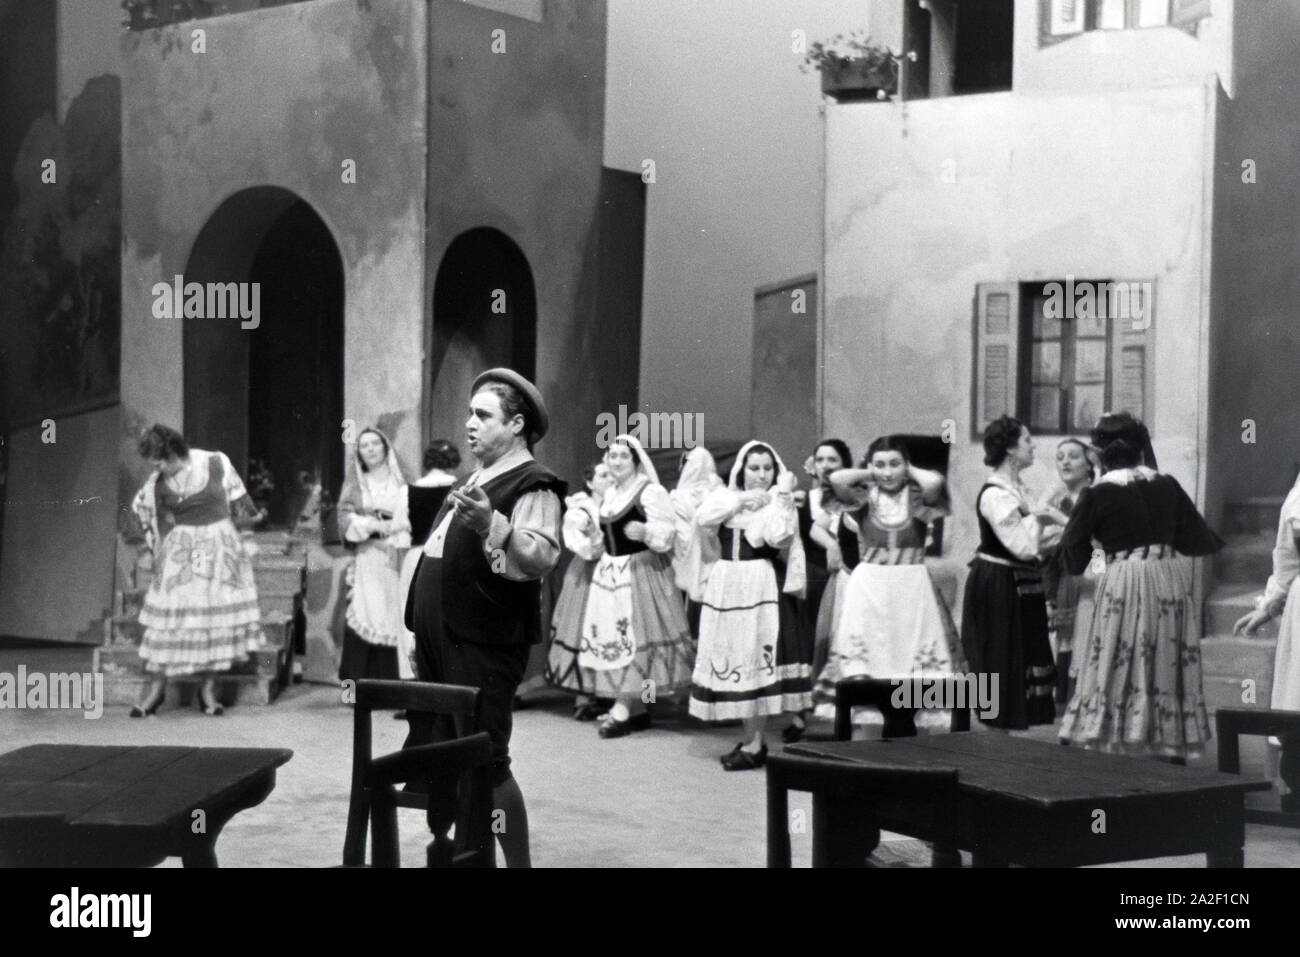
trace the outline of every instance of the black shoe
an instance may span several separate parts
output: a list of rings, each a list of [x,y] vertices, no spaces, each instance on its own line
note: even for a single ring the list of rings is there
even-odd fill
[[[806,724],[792,723],[782,730],[782,739],[786,744],[795,743],[801,740],[805,735],[807,728]]]
[[[138,705],[131,708],[129,715],[132,718],[143,718],[149,716],[154,715],[166,698],[165,690],[153,704],[146,707],[142,707]]]
[[[629,717],[625,722],[610,717],[601,724],[598,733],[601,738],[615,738],[625,736],[633,731],[646,730],[651,726],[650,713],[646,711]]]
[[[734,771],[756,769],[762,767],[766,762],[768,750],[765,741],[757,753],[744,750],[743,746],[738,748],[722,757],[721,762],[725,770]]]

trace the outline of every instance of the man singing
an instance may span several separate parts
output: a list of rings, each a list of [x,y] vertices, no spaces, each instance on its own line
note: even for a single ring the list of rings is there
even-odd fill
[[[537,387],[511,369],[498,368],[479,374],[472,387],[466,440],[480,467],[452,488],[434,522],[406,599],[406,626],[415,633],[418,680],[478,687],[483,692],[480,730],[489,733],[494,748],[493,807],[504,812],[504,830],[497,835],[508,867],[527,867],[530,863],[527,821],[522,794],[510,771],[509,742],[512,726],[512,702],[529,657],[530,646],[541,639],[541,582],[560,559],[561,504],[566,484],[532,458],[532,445],[545,435],[550,421]],[[456,737],[450,718],[411,713],[408,746]]]

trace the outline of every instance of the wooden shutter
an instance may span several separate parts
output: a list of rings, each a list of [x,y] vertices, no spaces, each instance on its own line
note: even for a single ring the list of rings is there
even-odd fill
[[[1019,407],[1018,398],[1020,322],[1020,297],[1018,283],[985,283],[976,287],[975,364],[972,431],[978,437],[989,423],[1003,414],[1016,416]]]
[[[1112,331],[1110,362],[1111,366],[1108,411],[1130,411],[1151,427],[1153,394],[1152,381],[1155,316],[1155,282],[1151,280],[1131,280],[1126,283],[1130,291],[1127,309],[1118,316],[1112,315],[1110,319]]]

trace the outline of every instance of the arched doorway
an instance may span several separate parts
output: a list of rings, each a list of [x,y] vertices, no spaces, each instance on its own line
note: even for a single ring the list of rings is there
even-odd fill
[[[251,465],[274,481],[274,490],[267,496],[270,526],[291,526],[306,494],[303,479],[317,476],[335,501],[342,482],[343,458],[339,432],[343,409],[343,266],[338,247],[324,222],[309,205],[290,191],[274,187],[258,187],[239,192],[221,204],[199,233],[185,269],[184,282],[257,284],[259,312],[256,328],[235,318],[188,318],[184,320],[184,430],[196,445],[225,451],[248,482]]]
[[[437,272],[433,292],[432,329],[426,372],[426,439],[448,438],[464,450],[463,438],[469,389],[476,374],[487,368],[508,366],[531,380],[535,377],[537,317],[535,292],[531,268],[519,247],[501,231],[480,227],[459,235],[447,248]]]

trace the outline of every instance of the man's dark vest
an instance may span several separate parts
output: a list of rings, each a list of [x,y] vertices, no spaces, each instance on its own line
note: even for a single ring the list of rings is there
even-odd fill
[[[421,555],[420,564],[433,560],[441,565],[441,609],[443,625],[459,640],[476,644],[509,645],[537,643],[542,637],[540,614],[541,581],[512,581],[493,571],[491,559],[484,553],[484,538],[453,517],[444,540],[441,560]],[[487,495],[493,510],[510,518],[517,501],[528,492],[549,489],[563,502],[567,485],[536,461],[528,461],[478,486]],[[421,573],[418,565],[407,603],[407,627],[411,628],[414,587]],[[452,506],[449,494],[432,525],[437,529]],[[461,488],[466,480],[460,480],[452,488]]]

